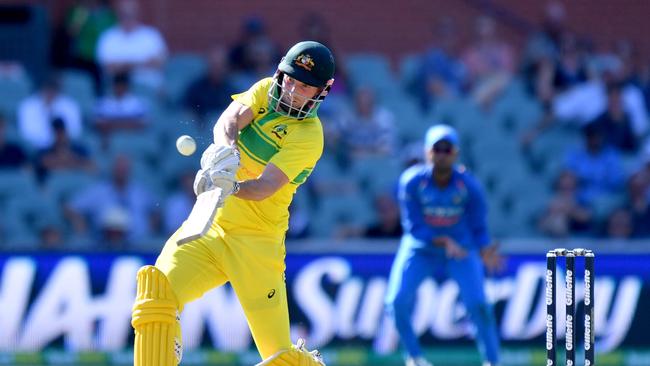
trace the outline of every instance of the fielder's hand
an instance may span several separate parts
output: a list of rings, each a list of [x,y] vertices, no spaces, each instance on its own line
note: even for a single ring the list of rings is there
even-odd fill
[[[466,250],[461,246],[453,239],[447,236],[442,236],[434,239],[434,244],[444,247],[446,254],[447,258],[459,259],[464,258],[467,254]]]
[[[503,270],[505,265],[505,261],[503,257],[498,252],[498,245],[494,244],[483,248],[480,254],[483,262],[489,274],[491,274],[499,272]]]

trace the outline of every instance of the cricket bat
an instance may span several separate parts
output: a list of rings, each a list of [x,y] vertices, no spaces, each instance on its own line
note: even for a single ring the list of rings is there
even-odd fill
[[[188,217],[183,224],[177,243],[179,246],[202,237],[206,235],[219,207],[223,205],[221,198],[222,192],[221,188],[216,188],[199,194],[193,207]]]

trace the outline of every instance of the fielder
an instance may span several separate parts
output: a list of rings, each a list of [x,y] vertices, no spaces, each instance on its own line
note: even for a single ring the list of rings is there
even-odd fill
[[[317,352],[308,352],[301,340],[296,346],[291,344],[286,289],[284,280],[285,256],[284,236],[288,226],[288,207],[296,190],[309,176],[323,150],[323,133],[317,110],[333,84],[334,60],[331,51],[319,42],[306,41],[294,45],[282,59],[274,76],[260,80],[247,91],[233,96],[233,101],[220,117],[214,128],[214,142],[203,154],[194,185],[197,201],[187,220],[167,241],[154,266],[144,266],[137,274],[137,297],[133,307],[132,324],[135,330],[134,366],[175,366],[181,361],[182,351],[179,315],[185,304],[200,297],[209,290],[230,282],[244,310],[254,341],[263,360],[259,365],[306,366],[323,364]]]
[[[461,166],[454,166],[458,153],[459,139],[455,129],[445,125],[436,125],[428,130],[425,139],[426,164],[413,167],[404,172],[399,182],[399,198],[404,234],[391,270],[386,300],[387,309],[393,317],[402,342],[407,352],[406,366],[432,366],[422,356],[420,345],[412,327],[411,318],[418,287],[425,278],[433,274],[435,267],[442,267],[459,286],[460,296],[470,317],[477,329],[477,342],[485,365],[496,365],[498,361],[499,347],[498,333],[493,313],[484,293],[484,264],[490,269],[498,269],[503,259],[497,254],[494,246],[490,246],[486,220],[487,212],[484,195],[478,182]]]

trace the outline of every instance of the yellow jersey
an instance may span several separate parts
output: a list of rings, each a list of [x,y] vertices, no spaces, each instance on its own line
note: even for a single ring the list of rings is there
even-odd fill
[[[318,117],[312,117],[301,120],[281,115],[274,111],[268,111],[268,92],[273,84],[272,78],[265,78],[254,84],[248,91],[232,96],[233,100],[247,106],[252,110],[254,117],[252,122],[240,131],[237,144],[241,155],[240,167],[236,176],[239,181],[259,178],[268,162],[274,164],[289,178],[289,182],[272,195],[261,201],[245,200],[232,195],[226,199],[224,205],[217,213],[215,219],[217,225],[230,234],[239,233],[282,237],[288,228],[289,213],[288,208],[298,186],[305,182],[322,154],[324,142],[322,126]]]

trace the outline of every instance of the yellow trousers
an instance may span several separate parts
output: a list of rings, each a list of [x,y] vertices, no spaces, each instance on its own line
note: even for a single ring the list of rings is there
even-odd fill
[[[271,237],[259,235],[233,235],[224,233],[220,227],[213,223],[208,233],[203,237],[179,246],[176,242],[182,227],[167,241],[155,265],[167,277],[179,304],[179,311],[189,302],[200,297],[206,292],[225,283],[230,282],[243,308],[254,340],[262,359],[267,358],[279,351],[291,348],[286,288],[284,277],[285,265],[284,237]]]

